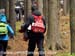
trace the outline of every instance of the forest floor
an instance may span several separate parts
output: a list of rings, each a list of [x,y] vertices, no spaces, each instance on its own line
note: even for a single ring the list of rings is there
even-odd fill
[[[23,22],[17,22],[16,25],[17,25],[16,30],[17,28],[16,32],[16,36],[14,40],[10,39],[9,42],[7,50],[7,54],[9,54],[6,56],[26,56],[27,55],[28,41],[26,43],[23,39],[23,34],[18,32],[18,30],[19,30],[22,23]],[[69,17],[67,15],[66,17],[64,16],[60,18],[60,23],[59,21],[60,25],[61,37],[63,41],[63,43],[66,47],[66,49],[64,50],[55,51],[47,50],[47,52],[46,56],[53,56],[51,55],[58,56],[64,56],[62,55],[61,54],[62,53],[69,52],[70,50],[70,32],[69,28],[70,30],[69,23]],[[35,51],[37,52],[37,47]],[[38,54],[36,55],[35,53],[35,56],[38,56]],[[65,56],[69,56],[67,55],[65,54]],[[46,44],[45,42],[44,45]],[[60,54],[59,54],[59,53],[60,53]]]

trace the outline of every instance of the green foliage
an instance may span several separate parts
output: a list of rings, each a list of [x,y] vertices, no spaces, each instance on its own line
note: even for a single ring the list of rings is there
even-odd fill
[[[72,56],[75,56],[75,53],[73,53]]]
[[[69,54],[71,53],[66,53],[64,52],[62,53],[57,53],[56,56],[75,56],[75,54],[73,55]]]
[[[20,28],[21,22],[16,22],[16,30],[17,32]]]
[[[23,22],[16,22],[16,34],[20,32],[19,31]]]
[[[71,55],[70,53],[64,52],[62,53],[57,53],[56,56],[75,56],[75,53],[74,53]]]

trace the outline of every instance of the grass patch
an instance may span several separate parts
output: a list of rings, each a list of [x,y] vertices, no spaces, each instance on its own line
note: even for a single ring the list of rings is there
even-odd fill
[[[17,23],[16,21],[16,34],[19,34],[19,31],[23,22],[22,21],[18,21]]]
[[[71,55],[70,53],[64,52],[62,53],[57,53],[56,56],[75,56],[75,53],[74,53]]]

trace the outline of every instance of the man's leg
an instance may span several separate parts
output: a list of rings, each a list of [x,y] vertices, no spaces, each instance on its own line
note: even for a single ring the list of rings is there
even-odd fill
[[[37,44],[38,49],[39,53],[39,56],[45,56],[43,44],[44,40],[44,38],[40,38],[42,39],[38,39]]]
[[[34,55],[34,51],[36,46],[36,41],[32,39],[29,40],[28,49],[28,55],[26,56],[33,56]]]
[[[4,52],[0,54],[4,56],[5,56],[7,55],[3,53],[6,52],[6,48],[7,48],[8,41],[1,40],[0,43],[1,47],[2,45],[1,49],[2,47],[1,51]]]
[[[8,41],[3,41],[3,49],[4,51],[2,52],[6,52],[7,47],[8,43]],[[3,54],[3,56],[6,56],[6,54]]]

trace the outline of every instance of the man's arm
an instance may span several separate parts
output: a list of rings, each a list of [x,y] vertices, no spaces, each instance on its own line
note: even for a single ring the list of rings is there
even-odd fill
[[[43,20],[45,28],[44,34],[46,31],[46,22],[45,17],[43,17]]]

